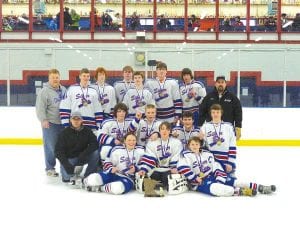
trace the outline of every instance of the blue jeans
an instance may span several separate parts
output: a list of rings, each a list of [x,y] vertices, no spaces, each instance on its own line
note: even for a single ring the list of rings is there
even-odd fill
[[[99,158],[98,149],[97,149],[89,155],[84,163],[84,164],[88,164],[88,165],[85,172],[84,177],[86,177],[92,173],[96,173],[99,160]],[[60,169],[63,182],[64,181],[69,181],[70,179],[74,174],[68,174],[64,168],[62,164],[60,167]],[[76,166],[78,162],[78,157],[74,157],[76,158],[69,158],[68,160],[71,165]]]
[[[44,153],[46,170],[55,169],[56,162],[55,153],[55,147],[58,137],[59,133],[65,128],[60,124],[57,124],[49,123],[49,128],[42,128],[43,139]]]

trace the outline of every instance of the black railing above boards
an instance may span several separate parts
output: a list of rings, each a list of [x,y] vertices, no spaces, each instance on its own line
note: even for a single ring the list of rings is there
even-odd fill
[[[8,0],[0,2],[0,15],[2,19],[0,25],[0,41],[44,41],[61,40],[84,41],[88,40],[106,42],[138,41],[153,42],[179,42],[183,41],[202,42],[233,42],[237,40],[244,42],[285,42],[300,42],[299,34],[300,30],[300,13],[297,13],[296,4],[291,4],[285,0],[241,0],[164,0],[71,0],[67,1],[45,0]]]

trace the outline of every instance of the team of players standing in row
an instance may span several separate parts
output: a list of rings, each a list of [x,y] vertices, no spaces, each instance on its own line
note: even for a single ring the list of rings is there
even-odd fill
[[[97,84],[90,85],[90,72],[86,69],[82,69],[79,76],[80,83],[72,86],[66,91],[59,83],[59,73],[56,69],[49,72],[49,82],[38,95],[36,107],[38,117],[42,124],[47,175],[56,176],[55,167],[55,156],[59,159],[61,166],[62,181],[69,181],[74,175],[81,172],[83,164],[88,163],[85,173],[84,185],[91,190],[99,190],[116,194],[126,193],[133,188],[136,173],[136,189],[143,190],[143,178],[146,174],[152,179],[161,181],[163,185],[169,192],[180,193],[186,190],[186,185],[181,185],[184,176],[194,190],[218,196],[230,196],[236,194],[254,195],[257,190],[263,193],[270,193],[275,190],[275,186],[259,186],[255,183],[239,183],[235,177],[236,139],[240,137],[242,114],[241,106],[239,100],[226,89],[226,82],[224,77],[217,77],[215,90],[207,96],[203,84],[194,80],[191,70],[186,68],[182,70],[181,76],[183,83],[179,85],[174,79],[166,78],[167,68],[166,63],[158,63],[156,70],[156,79],[149,79],[144,83],[144,75],[140,72],[133,73],[132,68],[128,66],[123,68],[124,80],[116,82],[113,88],[105,82],[107,74],[104,68],[97,68],[96,73]],[[103,171],[96,173],[98,155],[101,155]],[[232,123],[223,122],[221,119],[224,107],[225,117]],[[61,128],[50,131],[54,127],[59,127],[60,123],[66,128],[60,134]],[[202,123],[213,120],[204,124],[201,129],[196,126],[198,120]],[[202,139],[208,151],[200,150]],[[171,180],[178,181],[179,185],[174,184]],[[60,118],[55,117],[59,110]],[[199,118],[199,106],[201,102],[200,113]],[[232,125],[235,124],[235,133]]]

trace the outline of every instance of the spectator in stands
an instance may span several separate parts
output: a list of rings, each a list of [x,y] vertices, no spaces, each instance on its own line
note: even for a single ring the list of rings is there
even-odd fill
[[[113,27],[114,29],[118,29],[122,27],[122,19],[119,13],[116,13],[115,15],[115,19],[113,21]]]
[[[64,28],[65,30],[69,30],[70,25],[72,24],[72,20],[71,16],[69,12],[69,8],[67,7],[64,8],[63,16]],[[56,16],[57,26],[59,30],[60,27],[60,12],[58,12]]]
[[[282,13],[281,16],[281,23],[282,31],[287,31],[291,29],[291,25],[287,26],[284,25],[287,24],[288,20],[287,19],[287,14],[286,13]]]
[[[236,16],[235,19],[234,26],[244,26],[243,22],[240,20],[240,16]]]
[[[33,22],[34,25],[45,25],[45,21],[43,19],[41,14],[38,14],[37,17]]]
[[[287,15],[286,13],[282,13],[281,16],[281,24],[282,26],[288,22],[287,17],[286,19]]]
[[[230,18],[226,17],[225,19],[224,17],[223,27],[224,25],[223,29],[226,31],[231,31],[232,30],[231,25],[231,23]]]
[[[264,25],[267,31],[275,31],[276,29],[276,22],[274,17],[273,16],[269,16],[265,21]]]
[[[102,20],[102,29],[104,30],[108,30],[112,28],[112,19],[110,15],[106,12],[104,13],[103,14],[101,18]]]
[[[46,24],[44,20],[43,19],[41,14],[38,14],[36,19],[33,21],[33,25],[35,30],[46,30]]]
[[[90,19],[91,19],[93,15],[94,17],[94,27],[96,28],[100,27],[100,23],[101,24],[98,17],[98,11],[95,7],[93,13],[91,10],[90,15]]]
[[[71,10],[71,14],[72,24],[70,26],[70,30],[78,30],[80,29],[79,24],[80,19],[80,15],[76,13],[77,12],[73,9]]]
[[[52,31],[56,31],[58,28],[58,24],[57,26],[58,23],[56,17],[57,16],[53,16],[49,24],[49,29]]]
[[[292,26],[294,30],[299,31],[300,31],[300,13],[297,13],[296,16],[293,21],[293,25]]]
[[[158,20],[157,28],[160,30],[169,30],[171,26],[171,24],[169,20],[164,16],[164,15],[163,13],[160,17],[159,22]]]
[[[140,25],[140,20],[136,12],[135,11],[131,17],[130,23],[130,27],[132,30],[136,30],[139,29]]]
[[[192,16],[191,14],[191,18],[188,22],[188,26],[190,29],[191,27],[193,31],[195,27],[199,28],[200,26],[200,22],[198,18],[193,14]]]
[[[59,11],[56,15],[56,19],[55,20],[57,23],[57,29],[60,29],[60,13]]]
[[[27,30],[28,28],[29,21],[29,17],[24,13],[19,17],[17,17],[17,23],[15,29],[18,30]]]
[[[64,10],[64,28],[65,30],[69,30],[71,24],[73,23],[72,18],[69,12],[69,8],[67,7],[65,7]]]

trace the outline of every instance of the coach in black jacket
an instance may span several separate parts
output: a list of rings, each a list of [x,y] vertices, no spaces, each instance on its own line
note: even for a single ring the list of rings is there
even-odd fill
[[[242,118],[242,109],[240,101],[235,95],[227,90],[225,76],[218,76],[216,79],[215,87],[213,91],[205,96],[200,106],[199,112],[200,116],[199,121],[201,127],[205,121],[211,121],[210,112],[210,107],[214,104],[220,104],[223,109],[223,114],[222,119],[224,122],[228,122],[232,123],[235,128],[236,136],[237,140],[239,140],[241,136]]]
[[[91,129],[82,125],[82,117],[80,112],[72,112],[70,120],[70,127],[65,128],[59,135],[58,140],[55,147],[55,154],[60,162],[61,166],[61,173],[63,182],[69,182],[71,177],[80,173],[82,169],[84,164],[88,164],[87,168],[85,172],[84,176],[87,176],[92,173],[96,172],[99,159],[97,138],[93,133]]]

